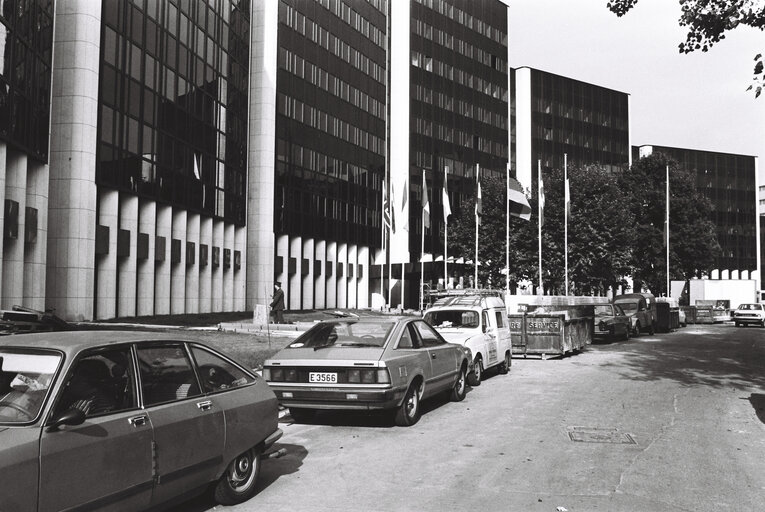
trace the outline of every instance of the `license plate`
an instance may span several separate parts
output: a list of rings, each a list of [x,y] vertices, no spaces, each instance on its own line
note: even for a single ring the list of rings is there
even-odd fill
[[[321,372],[309,372],[309,383],[337,383],[337,373]]]

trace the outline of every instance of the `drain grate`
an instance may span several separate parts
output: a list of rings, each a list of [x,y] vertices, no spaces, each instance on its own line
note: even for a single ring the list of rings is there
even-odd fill
[[[569,427],[568,434],[571,440],[576,442],[591,443],[626,444],[637,444],[633,437],[629,434],[621,432],[614,428],[580,427]]]

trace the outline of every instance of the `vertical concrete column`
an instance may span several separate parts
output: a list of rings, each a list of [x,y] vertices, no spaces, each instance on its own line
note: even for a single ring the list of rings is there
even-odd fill
[[[327,260],[326,256],[327,244],[325,240],[316,240],[314,244],[314,257],[315,261],[313,270],[314,282],[314,309],[323,309],[327,307],[326,304]]]
[[[185,313],[199,313],[199,254],[200,232],[200,214],[190,213],[187,216],[187,224],[186,241],[182,246],[182,250],[185,254],[187,258],[185,266]]]
[[[96,163],[100,35],[102,3],[89,0],[67,0],[55,2],[54,53],[52,75],[51,129],[49,158],[50,180],[46,285],[47,305],[56,309],[58,315],[68,320],[93,319],[94,296],[96,216],[97,191],[94,178]],[[109,278],[114,281],[114,274]]]
[[[223,274],[224,280],[223,309],[227,312],[233,311],[233,298],[234,294],[233,289],[234,285],[233,268],[234,227],[233,225],[227,224],[224,228],[224,254],[228,253],[228,258],[223,257],[224,270]]]
[[[347,292],[348,280],[348,245],[345,243],[339,243],[337,250],[337,270],[338,272],[336,290],[337,289],[337,308],[348,308],[348,296]]]
[[[129,238],[129,246],[123,249],[127,254],[122,256],[118,255],[119,288],[118,293],[117,317],[133,317],[136,313],[137,279],[137,244],[138,222],[138,197],[122,195],[119,199],[119,231],[127,231]]]
[[[247,232],[245,227],[234,227],[234,252],[232,256],[233,260],[232,264],[234,275],[234,311],[244,311],[247,309],[246,304],[246,276],[247,270],[246,262],[247,258],[246,245]],[[237,261],[236,257],[237,253],[239,260],[237,269]]]
[[[288,274],[289,288],[287,307],[290,310],[299,310],[301,307],[301,297],[302,279],[301,275],[302,249],[302,237],[295,237],[290,240],[289,246]],[[289,261],[293,262],[291,266]]]
[[[224,280],[223,256],[224,236],[224,221],[215,221],[213,224],[212,241],[212,245],[210,259],[212,267],[212,312],[223,312]]]
[[[338,269],[338,244],[335,242],[327,242],[326,263],[326,273],[327,277],[326,282],[326,307],[330,309],[338,307],[337,291],[338,275],[337,277]]]
[[[172,215],[172,238],[170,242],[171,276],[170,314],[181,314],[185,313],[186,281],[186,258],[185,249],[187,222],[187,211],[174,209]]]
[[[212,258],[213,236],[213,219],[208,217],[202,217],[200,224],[200,256],[199,267],[199,313],[208,313],[213,310],[212,306],[213,302],[212,295],[212,285],[213,265]],[[202,261],[202,245],[206,246],[207,258],[206,263]]]
[[[6,168],[6,185],[5,189],[6,201],[15,201],[15,214],[17,223],[17,228],[14,234],[15,238],[5,239],[3,250],[2,307],[9,310],[13,305],[22,305],[24,300],[23,294],[24,286],[24,216],[26,204],[27,164],[27,156],[17,151],[9,151],[7,155]]]
[[[279,1],[253,2],[250,29],[250,85],[248,130],[249,138],[248,150],[247,239],[247,290],[246,309],[253,309],[260,299],[264,289],[272,290],[274,275],[274,220],[276,109],[277,46],[278,12]]]
[[[46,309],[45,292],[47,244],[47,232],[48,186],[49,170],[48,165],[33,161],[29,161],[27,172],[26,199],[26,206],[34,212],[36,225],[32,225],[33,220],[28,217],[26,210],[24,214],[26,227],[30,232],[30,239],[23,237],[25,245],[24,284],[24,304],[38,310]],[[18,237],[22,238],[21,232]]]
[[[357,307],[363,309],[370,307],[370,276],[371,272],[370,263],[370,248],[366,246],[360,246],[358,249],[357,265],[359,268],[357,283],[358,288]]]
[[[154,264],[154,294],[155,300],[154,313],[158,315],[165,315],[170,314],[171,280],[171,250],[172,228],[172,208],[169,206],[158,206],[156,216],[156,234],[154,256],[150,264]]]
[[[347,267],[348,271],[347,284],[347,308],[358,308],[357,299],[357,289],[358,275],[357,246],[354,244],[348,246],[348,262]],[[353,269],[351,274],[351,268]]]
[[[110,319],[115,317],[117,312],[117,240],[119,209],[119,192],[111,190],[102,190],[99,194],[99,214],[98,221],[99,229],[103,229],[104,236],[108,236],[108,244],[105,254],[97,255],[96,264],[96,310],[95,315],[96,319]],[[75,240],[69,240],[68,250],[75,252],[79,250]],[[59,281],[61,285],[72,287],[76,285],[76,281]],[[75,260],[77,255],[71,255],[69,259]],[[49,217],[50,222],[53,217]]]
[[[300,270],[302,286],[302,299],[301,308],[305,310],[314,309],[315,305],[314,290],[314,284],[315,280],[314,273],[314,239],[303,239],[302,256],[300,266]],[[307,263],[307,274],[303,275],[302,263]]]
[[[6,172],[0,172],[0,205],[3,205],[3,208],[0,208],[0,227],[4,226],[4,210],[5,192]],[[7,162],[8,148],[6,143],[0,141],[0,163],[3,167],[7,166]],[[3,260],[1,256],[4,248],[4,241],[3,236],[0,236],[0,305],[2,302],[2,274]]]
[[[278,281],[282,283],[282,289],[285,295],[285,306],[289,308],[289,299],[290,293],[288,279],[289,251],[289,239],[287,235],[280,235],[276,241],[276,259],[281,258],[282,267],[280,272],[277,272],[269,284],[264,285],[263,289],[269,291],[266,295],[267,300],[266,304],[270,304],[273,291],[273,285],[274,281]]]
[[[141,250],[137,251],[137,306],[136,315],[141,316],[154,315],[155,305],[155,274],[156,268],[155,259],[157,227],[157,206],[155,201],[140,201],[139,206],[139,216],[137,242],[139,247],[145,243],[148,248],[147,254],[141,254]],[[142,237],[145,241],[141,242]]]

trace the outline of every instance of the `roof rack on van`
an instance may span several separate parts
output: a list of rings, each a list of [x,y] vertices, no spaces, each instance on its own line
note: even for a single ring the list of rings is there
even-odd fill
[[[467,306],[478,305],[482,299],[489,297],[494,297],[503,298],[503,291],[495,289],[469,289],[453,289],[430,292],[428,296],[430,305],[435,306],[458,305],[463,305]]]

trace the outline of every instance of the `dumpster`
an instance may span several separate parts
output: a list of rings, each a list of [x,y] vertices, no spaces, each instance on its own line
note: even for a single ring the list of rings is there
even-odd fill
[[[587,316],[572,318],[564,311],[556,312],[535,312],[509,315],[513,355],[523,356],[532,355],[539,355],[543,359],[564,355],[568,353],[584,349],[587,345],[592,343],[593,325],[593,316]]]
[[[670,303],[657,300],[655,305],[656,307],[656,330],[659,332],[670,332],[680,327],[679,316],[679,310],[676,308],[672,308]]]
[[[680,309],[685,312],[686,324],[696,324],[696,306],[681,306]]]
[[[715,319],[713,315],[713,306],[696,306],[695,323],[700,324],[715,324]]]

